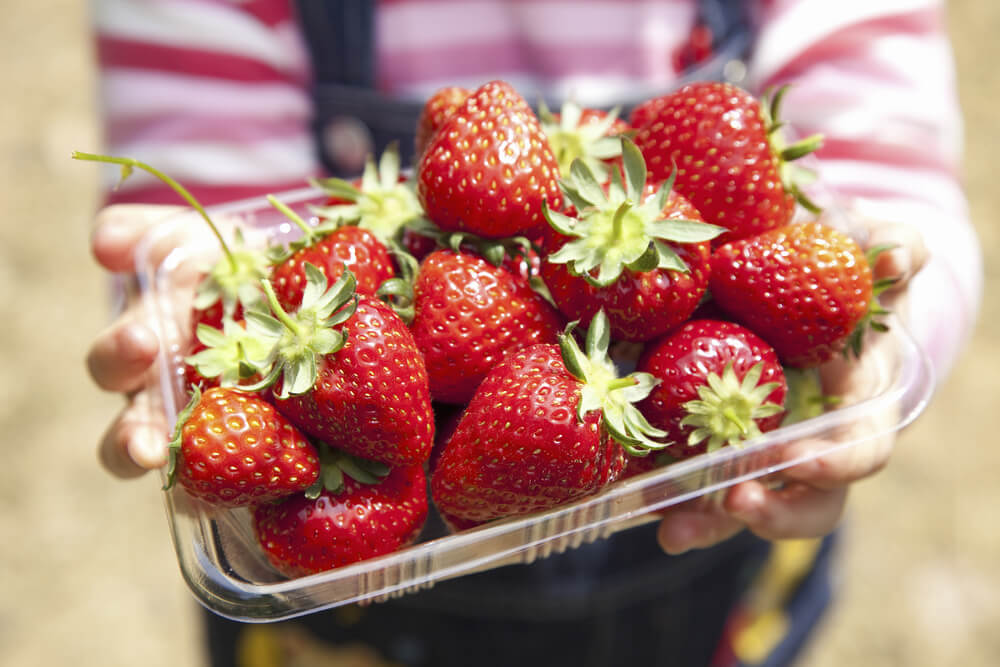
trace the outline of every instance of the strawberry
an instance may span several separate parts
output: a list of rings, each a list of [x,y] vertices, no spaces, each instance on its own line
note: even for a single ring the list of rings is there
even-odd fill
[[[735,320],[748,327],[774,347],[784,364],[799,367],[816,366],[843,351],[860,352],[861,339],[866,329],[884,330],[885,326],[874,318],[886,312],[878,305],[877,295],[893,281],[874,282],[868,259],[858,244],[848,236],[825,224],[812,222],[787,225],[750,238],[731,242],[717,249],[711,259],[710,289],[717,304]]]
[[[559,113],[553,113],[543,103],[539,109],[539,119],[558,163],[561,174],[568,175],[574,160],[581,159],[601,183],[606,183],[610,177],[610,167],[621,154],[621,143],[619,137],[630,130],[629,124],[618,116],[618,109],[607,112],[599,109],[583,108],[572,102],[564,102]]]
[[[229,388],[216,387],[203,392],[195,388],[189,405],[178,415],[174,437],[170,444],[166,489],[178,483],[193,496],[218,506],[235,507],[273,500],[305,490],[315,482],[320,471],[318,454],[308,439],[264,399]]]
[[[723,229],[704,223],[696,209],[672,189],[672,179],[649,191],[644,160],[632,141],[621,139],[625,182],[615,169],[606,193],[583,161],[575,162],[568,179],[562,180],[562,187],[578,214],[577,218],[545,208],[546,216],[553,230],[542,243],[547,254],[540,273],[556,304],[567,318],[588,322],[598,310],[603,310],[611,321],[612,338],[641,342],[658,336],[685,321],[696,308],[708,285],[709,241]]]
[[[636,131],[635,141],[645,156],[652,178],[664,180],[676,169],[676,187],[699,211],[706,221],[726,228],[728,232],[714,240],[716,244],[749,236],[789,223],[798,201],[811,210],[817,209],[799,188],[804,173],[793,169],[792,161],[818,148],[822,137],[812,136],[785,147],[779,128],[778,112],[785,87],[764,104],[748,92],[730,84],[706,81],[689,84],[673,92],[644,102],[633,111],[629,121]]]
[[[353,225],[340,225],[333,221],[313,228],[297,214],[273,197],[269,197],[270,201],[302,230],[303,236],[283,250],[272,250],[273,267],[269,278],[281,305],[287,309],[295,309],[301,302],[306,283],[305,265],[310,264],[320,269],[331,283],[337,280],[345,270],[351,270],[359,294],[375,295],[384,282],[396,277],[395,265],[387,247],[369,230]]]
[[[523,235],[530,238],[545,225],[542,209],[543,202],[554,208],[560,208],[561,198],[557,182],[559,175],[558,165],[535,114],[521,96],[505,82],[492,81],[478,88],[450,116],[431,141],[417,167],[417,193],[427,215],[441,230],[468,232],[485,238],[502,238]]]
[[[418,160],[438,131],[454,111],[458,109],[472,92],[464,87],[454,86],[447,86],[438,90],[425,102],[418,119],[415,134],[415,154]]]
[[[563,323],[556,309],[534,290],[525,276],[502,265],[496,266],[475,253],[462,250],[440,249],[428,256],[421,264],[414,287],[415,315],[410,327],[417,345],[423,354],[429,378],[431,395],[437,401],[461,404],[467,403],[486,374],[503,356],[513,350],[537,343],[555,343]]]
[[[745,327],[726,321],[704,319],[688,321],[675,333],[648,344],[638,365],[639,371],[648,373],[661,381],[638,407],[652,424],[667,432],[673,444],[665,451],[678,460],[752,438],[780,426],[787,387],[782,367],[774,350],[764,341]]]
[[[353,455],[395,466],[405,466],[427,461],[433,443],[434,425],[425,366],[408,327],[392,309],[377,298],[353,293],[353,274],[346,272],[327,290],[327,278],[313,265],[305,264],[307,282],[300,308],[290,313],[283,309],[269,281],[263,281],[272,315],[249,311],[247,321],[269,339],[274,363],[263,382],[249,389],[271,386],[275,407],[309,436]]]
[[[586,356],[568,331],[560,336],[560,345],[537,344],[512,353],[492,369],[477,390],[450,439],[445,443],[431,477],[432,496],[443,516],[475,522],[544,510],[597,492],[619,476],[624,464],[623,449],[639,454],[662,446],[652,439],[664,434],[649,425],[632,403],[645,397],[656,381],[642,373],[619,378],[607,355],[609,336],[606,317],[600,313],[595,316],[586,337]]]
[[[373,476],[370,463],[351,459],[340,454],[337,465],[324,461],[324,487],[310,497],[305,494],[290,496],[276,503],[259,504],[253,511],[253,526],[257,540],[271,564],[280,572],[290,578],[317,573],[397,551],[415,541],[429,514],[425,472],[420,464],[382,470]]]

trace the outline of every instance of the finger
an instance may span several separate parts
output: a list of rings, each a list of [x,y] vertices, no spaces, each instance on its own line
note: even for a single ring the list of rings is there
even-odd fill
[[[130,272],[134,270],[134,260],[136,247],[149,231],[156,224],[184,209],[182,207],[139,204],[118,204],[104,208],[97,214],[91,238],[91,246],[93,254],[101,266],[113,272]]]
[[[770,489],[757,480],[738,484],[730,488],[723,503],[724,509],[758,536],[768,540],[818,537],[828,534],[837,526],[842,516],[847,496],[847,487],[839,487],[829,490],[812,487],[806,484],[792,482],[779,489]]]
[[[156,334],[146,325],[136,321],[133,317],[126,315],[117,320],[100,334],[94,341],[88,353],[86,360],[89,373],[97,385],[104,390],[125,393],[133,392],[141,388],[145,381],[145,375],[156,358],[159,348]]]
[[[666,553],[676,555],[693,549],[707,548],[739,533],[745,527],[739,520],[718,509],[685,504],[671,509],[664,513],[658,528],[657,537],[660,546]]]
[[[890,434],[854,444],[833,449],[829,442],[818,440],[807,440],[791,444],[783,455],[788,460],[805,459],[801,462],[780,472],[781,479],[802,482],[819,489],[830,490],[845,486],[878,473],[887,465],[894,447],[894,439]]]
[[[113,475],[123,478],[132,478],[142,475],[148,470],[160,467],[166,463],[167,453],[168,430],[165,419],[160,411],[154,410],[147,392],[139,392],[129,401],[103,436],[98,449],[98,457],[102,465]]]
[[[928,252],[920,232],[910,225],[891,222],[881,222],[871,225],[866,247],[887,246],[887,250],[879,254],[873,266],[873,275],[876,280],[896,277],[897,281],[888,289],[898,290],[905,286],[909,279],[919,271],[927,261]]]

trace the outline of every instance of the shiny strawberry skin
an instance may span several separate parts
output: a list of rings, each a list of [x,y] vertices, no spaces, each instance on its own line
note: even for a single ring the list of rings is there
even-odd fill
[[[769,140],[766,123],[759,100],[747,92],[730,84],[714,82],[696,82],[639,105],[632,113],[630,122],[636,131],[635,142],[645,157],[651,178],[662,180],[669,176],[675,165],[677,170],[675,189],[687,197],[707,222],[729,229],[714,241],[714,245],[749,236],[786,224],[795,212],[796,198],[784,188],[779,169],[779,159]]]
[[[430,142],[445,122],[464,102],[472,92],[464,87],[454,86],[447,86],[436,91],[425,103],[418,119],[415,134],[415,155],[422,155]]]
[[[285,575],[292,578],[317,573],[394,552],[414,542],[425,522],[428,512],[428,503],[425,472],[420,464],[392,469],[386,478],[376,484],[362,484],[345,475],[343,488],[335,492],[323,490],[317,499],[309,499],[303,493],[278,502],[259,505],[254,510],[253,523],[258,542],[273,566]]]
[[[559,169],[536,115],[522,97],[506,83],[493,80],[472,93],[458,109],[453,112],[431,141],[417,167],[418,196],[427,216],[444,231],[463,231],[489,238],[501,238],[522,235],[531,237],[546,225],[541,206],[544,201],[557,210],[561,205],[562,197],[558,187]]]
[[[346,266],[357,278],[357,292],[361,294],[374,295],[382,282],[396,275],[393,260],[386,246],[369,231],[356,226],[346,225],[335,230],[315,245],[301,249],[273,268],[271,280],[280,304],[287,309],[294,309],[299,306],[306,281],[303,265],[308,262],[318,267],[327,277],[331,285],[342,274]]]
[[[205,391],[181,428],[180,450],[176,466],[176,481],[192,495],[214,505],[234,507],[269,501],[303,491],[315,481],[319,473],[319,457],[314,447],[304,435],[265,400],[236,390],[216,387]]]
[[[872,274],[864,253],[853,239],[827,225],[814,222],[788,225],[751,238],[726,244],[715,251],[711,261],[710,289],[717,304],[735,320],[751,329],[774,347],[785,364],[800,367],[816,366],[842,351],[847,339],[868,312],[873,298]]]
[[[731,322],[703,319],[689,321],[674,333],[648,344],[638,365],[638,371],[649,373],[661,381],[638,406],[652,424],[666,431],[673,444],[664,451],[676,459],[687,458],[706,451],[706,442],[691,447],[686,444],[691,427],[681,425],[680,421],[687,415],[684,404],[699,398],[699,387],[706,386],[708,374],[722,375],[727,365],[731,363],[737,377],[741,380],[753,366],[763,364],[760,383],[777,382],[778,386],[768,395],[767,401],[781,405],[788,389],[781,364],[773,348],[747,328]],[[755,419],[762,433],[780,427],[783,413]]]
[[[451,437],[445,444],[431,478],[432,497],[444,516],[475,522],[545,510],[597,492],[619,476],[624,466],[624,454],[620,445],[604,433],[600,411],[589,411],[580,422],[576,412],[583,384],[567,371],[557,345],[539,344],[514,352],[492,370],[480,386]]]
[[[660,336],[687,320],[698,305],[708,287],[710,244],[706,243],[669,244],[688,267],[689,271],[685,273],[662,269],[640,272],[625,269],[617,281],[606,287],[595,287],[581,277],[572,275],[566,265],[542,260],[541,276],[559,309],[568,320],[579,320],[584,328],[598,310],[603,309],[609,318],[613,339],[640,342]],[[672,191],[664,210],[665,217],[702,221],[700,215],[684,197]],[[568,239],[551,230],[545,237],[545,254],[555,253]]]
[[[420,352],[409,329],[391,308],[376,298],[360,295],[355,314],[342,326],[347,337],[345,345],[338,351],[321,357],[318,363],[318,378],[312,389],[303,394],[280,398],[281,379],[276,387],[274,401],[276,408],[307,434],[336,448],[363,458],[396,466],[410,465],[427,461],[433,444],[434,426],[426,369]]]
[[[423,354],[429,378],[432,399],[443,402],[461,404],[469,402],[479,384],[493,366],[509,352],[536,343],[553,343],[565,324],[557,311],[531,288],[526,277],[503,266],[496,267],[475,254],[442,249],[431,254],[422,262],[415,284],[415,317],[410,326],[418,347]]]

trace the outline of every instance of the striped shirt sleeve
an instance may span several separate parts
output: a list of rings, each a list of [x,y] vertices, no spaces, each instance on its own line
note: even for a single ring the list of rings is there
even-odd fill
[[[762,3],[761,30],[750,66],[751,78],[759,90],[791,82],[782,115],[803,137],[818,131],[825,135],[824,147],[817,153],[821,184],[839,197],[846,197],[858,212],[869,217],[912,224],[920,230],[930,251],[930,261],[911,283],[910,328],[929,355],[939,378],[945,377],[968,338],[976,318],[982,291],[982,257],[960,181],[962,126],[951,50],[944,24],[944,0],[777,0]]]
[[[205,205],[303,186],[304,179],[319,172],[310,134],[311,105],[307,87],[309,76],[308,59],[290,3],[285,0],[93,0],[92,10],[100,72],[100,96],[104,117],[104,151],[145,161],[180,181]],[[111,190],[116,174],[107,172],[110,201],[177,202],[177,195],[150,176],[137,172],[117,189]]]

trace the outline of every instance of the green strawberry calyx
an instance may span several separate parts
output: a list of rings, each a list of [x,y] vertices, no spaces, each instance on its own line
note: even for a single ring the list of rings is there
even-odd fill
[[[784,410],[783,406],[767,401],[768,396],[781,385],[777,382],[760,383],[763,372],[763,361],[750,368],[741,380],[729,361],[724,368],[722,374],[710,373],[705,377],[706,383],[698,388],[699,399],[686,402],[683,406],[687,414],[680,422],[681,426],[692,427],[687,442],[688,446],[695,446],[707,440],[707,451],[711,452],[727,445],[736,445],[762,434],[756,420],[779,414]]]
[[[172,488],[176,481],[177,467],[182,451],[183,428],[201,399],[202,394],[200,386],[194,386],[188,402],[177,415],[173,433],[167,447],[168,457],[165,475],[165,481],[161,490],[167,491]]]
[[[894,276],[880,279],[874,282],[872,288],[872,296],[867,310],[847,338],[843,350],[844,355],[858,358],[862,354],[864,335],[870,330],[882,333],[887,332],[889,328],[881,318],[892,312],[882,306],[879,300],[880,295],[888,289],[899,282],[900,278]],[[873,269],[880,254],[897,247],[891,244],[884,244],[870,247],[865,254],[868,265]]]
[[[183,360],[194,367],[201,376],[207,378],[218,378],[220,386],[237,388],[249,379],[267,370],[271,365],[272,346],[266,338],[266,330],[259,328],[255,323],[247,323],[245,327],[233,320],[225,319],[221,330],[205,324],[199,324],[196,330],[196,337],[206,347]]]
[[[570,173],[572,163],[578,158],[588,167],[600,183],[606,183],[610,177],[611,169],[606,161],[621,156],[621,146],[619,138],[611,134],[621,111],[617,108],[610,111],[604,116],[591,122],[582,122],[583,110],[577,103],[570,101],[563,102],[559,115],[553,113],[542,100],[539,104],[538,116],[543,131],[547,137],[561,173]]]
[[[336,449],[322,442],[316,443],[320,461],[320,474],[317,479],[305,492],[306,497],[310,499],[316,499],[324,490],[331,493],[337,493],[344,489],[345,475],[362,484],[373,485],[380,483],[389,475],[391,468],[386,464],[361,458]]]
[[[244,315],[249,328],[253,327],[269,350],[269,370],[260,382],[242,387],[243,391],[257,391],[273,385],[281,378],[281,388],[276,395],[281,399],[310,392],[318,378],[319,360],[324,356],[338,352],[346,343],[347,335],[339,326],[353,317],[357,303],[355,292],[356,280],[352,272],[346,269],[332,286],[328,286],[327,278],[320,269],[307,262],[303,264],[306,277],[306,283],[300,307],[292,313],[283,310],[269,280],[263,280],[262,285],[271,312],[249,311]]]
[[[821,146],[824,138],[822,134],[814,134],[790,144],[786,143],[781,129],[786,125],[780,118],[780,109],[785,95],[790,86],[786,84],[780,87],[772,94],[766,94],[762,100],[761,109],[772,150],[777,157],[779,174],[786,191],[793,195],[797,202],[810,212],[816,214],[821,213],[821,208],[805,194],[802,188],[815,180],[816,175],[813,171],[796,164],[795,161],[818,150]]]
[[[218,227],[201,204],[185,187],[165,173],[146,163],[132,158],[103,155],[74,151],[71,158],[79,160],[116,164],[121,167],[119,186],[138,168],[154,176],[172,189],[193,208],[206,223],[220,245],[223,255],[208,272],[207,278],[199,283],[193,305],[200,309],[206,309],[218,302],[222,302],[224,315],[231,318],[238,303],[247,308],[261,302],[261,295],[258,288],[259,280],[267,275],[268,259],[264,252],[246,248],[241,230],[236,229],[233,247],[227,243]]]
[[[724,228],[699,221],[662,217],[676,177],[674,172],[651,196],[644,196],[647,174],[645,161],[638,147],[629,139],[622,137],[621,141],[624,171],[624,184],[619,170],[614,170],[606,193],[588,166],[581,160],[574,161],[568,178],[560,182],[561,188],[579,213],[575,218],[543,206],[544,214],[552,228],[571,239],[546,259],[551,262],[566,264],[570,272],[597,287],[605,287],[616,281],[625,269],[641,272],[663,269],[681,272],[690,270],[669,243],[698,243],[708,241],[725,232]]]
[[[355,224],[369,231],[385,244],[400,238],[402,230],[425,219],[425,214],[417,196],[413,179],[401,180],[401,165],[398,143],[392,142],[382,154],[377,165],[372,155],[368,155],[359,186],[339,178],[312,179],[311,184],[331,197],[345,202],[311,207],[312,212],[322,219],[337,225],[346,223]]]
[[[568,371],[582,383],[581,396],[577,406],[577,417],[582,422],[586,415],[595,410],[601,411],[603,428],[633,456],[644,456],[655,450],[662,449],[671,443],[655,440],[667,436],[666,432],[651,425],[636,407],[636,403],[647,397],[659,381],[651,374],[637,372],[621,377],[608,354],[610,342],[610,329],[607,317],[601,309],[593,318],[587,332],[585,342],[586,352],[581,349],[572,333],[577,323],[572,321],[558,339],[564,363]]]

